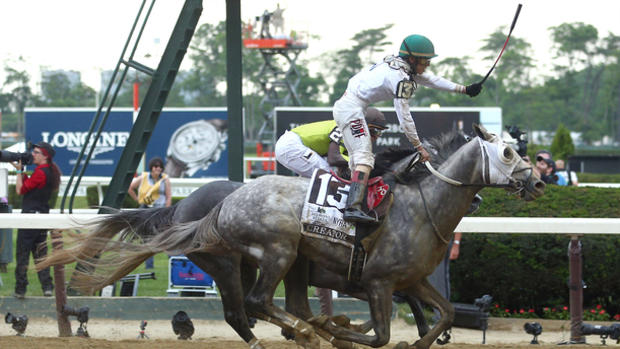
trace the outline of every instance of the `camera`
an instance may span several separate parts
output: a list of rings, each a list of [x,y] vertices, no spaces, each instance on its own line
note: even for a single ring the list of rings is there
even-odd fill
[[[26,329],[28,323],[28,319],[26,315],[16,316],[8,312],[5,317],[5,322],[8,324],[12,324],[12,328],[16,331],[18,336],[23,336]]]
[[[478,307],[479,307],[480,311],[485,312],[489,312],[489,309],[491,305],[493,299],[492,296],[488,295],[483,295],[483,296],[474,300],[474,305]]]
[[[620,324],[616,323],[610,326],[595,325],[583,323],[581,327],[581,331],[582,335],[600,335],[603,345],[605,345],[606,337],[616,341],[616,343],[620,343]]]
[[[537,337],[541,334],[543,330],[541,324],[537,322],[528,322],[524,324],[524,329],[526,333],[532,335],[533,337],[532,342],[531,340],[530,344],[539,344]]]
[[[178,311],[173,317],[172,321],[172,325],[174,333],[178,335],[178,339],[183,340],[191,339],[194,332],[194,327],[192,322],[190,318],[185,311]]]
[[[20,153],[7,151],[5,150],[0,150],[0,162],[19,162],[21,159],[22,165],[29,165],[33,163],[33,158],[31,152],[34,148],[33,142],[28,141],[26,145],[26,152]]]
[[[69,316],[75,316],[80,324],[76,334],[79,337],[84,337],[88,339],[89,335],[86,324],[89,319],[89,307],[85,306],[77,309],[69,306],[65,304],[63,307],[63,313]]]
[[[520,130],[518,126],[514,125],[506,125],[506,129],[510,136],[518,142],[511,145],[516,152],[523,158],[523,157],[527,156],[527,148],[528,138],[527,133]]]
[[[0,150],[0,162],[17,162],[21,161],[23,165],[28,165],[32,164],[33,160],[32,154],[29,152],[17,153],[4,150]]]

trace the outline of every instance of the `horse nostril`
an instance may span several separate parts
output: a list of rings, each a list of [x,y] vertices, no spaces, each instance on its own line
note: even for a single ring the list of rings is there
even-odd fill
[[[537,181],[534,186],[536,189],[540,191],[544,191],[545,187],[546,187],[545,183],[541,181]]]

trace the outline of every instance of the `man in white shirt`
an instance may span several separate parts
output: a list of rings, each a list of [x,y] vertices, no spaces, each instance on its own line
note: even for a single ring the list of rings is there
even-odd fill
[[[383,61],[363,70],[351,78],[343,95],[334,105],[333,112],[334,118],[342,132],[345,145],[351,158],[352,182],[343,218],[348,221],[367,223],[374,222],[375,218],[366,215],[360,208],[365,194],[368,175],[374,166],[374,157],[368,127],[364,119],[364,110],[371,104],[392,99],[397,116],[406,136],[420,154],[422,161],[426,161],[431,157],[423,147],[417,133],[413,117],[410,111],[409,100],[413,96],[418,84],[445,91],[467,94],[471,97],[478,96],[483,86],[479,83],[464,86],[425,72],[430,63],[430,59],[436,56],[432,42],[423,35],[410,35],[405,38],[401,44],[398,56],[388,56]]]

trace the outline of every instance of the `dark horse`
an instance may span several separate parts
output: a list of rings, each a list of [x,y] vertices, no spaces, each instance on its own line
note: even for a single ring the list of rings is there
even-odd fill
[[[441,318],[435,327],[414,344],[416,348],[428,348],[443,330],[450,326],[454,313],[451,304],[435,291],[426,280],[444,255],[454,229],[469,207],[475,194],[484,186],[502,186],[519,193],[528,201],[543,194],[544,185],[528,164],[498,138],[479,127],[475,127],[478,136],[456,150],[439,168],[440,176],[399,176],[407,182],[394,186],[394,203],[383,225],[383,232],[377,239],[369,255],[361,276],[360,289],[365,292],[370,306],[374,335],[366,335],[350,329],[336,326],[331,321],[314,321],[317,329],[330,331],[337,339],[378,347],[387,344],[390,336],[391,295],[393,290],[403,290],[409,297],[414,296],[440,310]],[[295,332],[299,343],[312,348],[319,347],[313,327],[304,320],[273,305],[272,299],[276,286],[285,276],[300,254],[340,277],[335,284],[321,285],[336,289],[347,273],[350,249],[323,240],[307,237],[302,234],[299,218],[308,183],[305,179],[274,176],[264,176],[238,189],[228,196],[201,220],[184,224],[177,224],[142,246],[116,244],[124,253],[114,255],[107,265],[116,267],[116,271],[97,279],[90,277],[91,287],[100,288],[116,280],[133,269],[154,253],[165,251],[172,253],[202,253],[215,256],[234,255],[247,260],[260,268],[260,276],[245,298],[245,309],[254,316]],[[393,169],[398,172],[410,164],[411,155],[394,164]],[[62,263],[64,258],[51,256],[48,264]],[[297,284],[305,288],[308,283],[300,273]],[[114,250],[114,244],[108,243],[107,250]],[[105,260],[100,260],[97,265],[106,265]],[[440,148],[438,156],[446,149]]]

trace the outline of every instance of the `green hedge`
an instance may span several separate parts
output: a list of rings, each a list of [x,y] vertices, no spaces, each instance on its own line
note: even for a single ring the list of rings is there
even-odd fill
[[[609,174],[587,173],[578,173],[577,175],[580,182],[586,183],[590,182],[597,183],[620,183],[620,174]]]
[[[541,314],[543,307],[569,305],[567,282],[569,277],[567,252],[570,239],[565,235],[539,234],[465,234],[459,259],[451,263],[451,273],[453,301],[472,303],[474,299],[484,294],[491,294],[500,306],[508,309],[532,308]],[[500,189],[484,189],[480,194],[485,201],[475,216],[488,217],[569,217],[620,218],[620,189],[546,186],[544,196],[530,203],[513,197]],[[620,312],[620,255],[620,239],[614,235],[582,236],[583,278],[587,287],[584,291],[584,306],[600,304],[611,314]]]
[[[99,205],[99,198],[97,190],[97,186],[88,186],[86,191],[87,197],[87,202],[89,207],[95,207]],[[129,195],[126,195],[123,202],[122,208],[138,208],[138,203],[133,200]],[[176,204],[179,201],[183,199],[183,197],[172,197],[172,205]],[[108,187],[106,184],[102,186],[102,191],[105,195]]]

